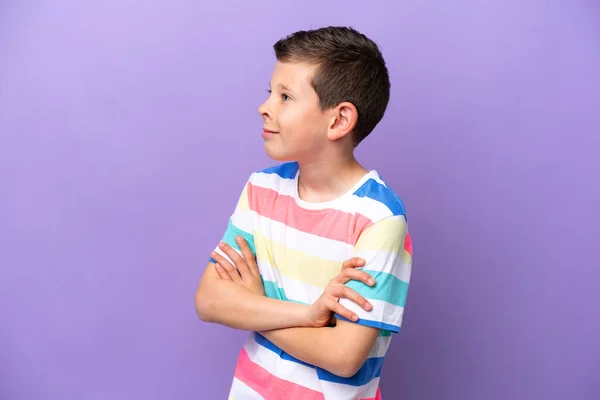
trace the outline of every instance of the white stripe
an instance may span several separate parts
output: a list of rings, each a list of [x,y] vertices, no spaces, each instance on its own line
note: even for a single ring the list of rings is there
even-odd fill
[[[363,386],[355,386],[332,382],[326,381],[322,382],[324,398],[328,400],[340,400],[374,398],[381,378],[377,377],[370,382]]]
[[[258,259],[257,262],[260,274],[261,274],[264,280],[274,282],[281,288],[282,286],[282,279],[281,275],[278,270],[273,269],[268,260]],[[298,299],[293,299],[296,300]]]
[[[296,301],[308,304],[311,304],[319,298],[323,292],[323,289],[285,276],[282,276],[278,270],[273,269],[268,260],[258,259],[257,263],[260,273],[265,281],[270,281],[275,283],[280,289],[284,288],[284,292],[288,300]],[[234,266],[236,265],[218,246],[215,251],[229,261]],[[240,251],[234,249],[240,256],[242,255]]]
[[[380,220],[394,215],[389,208],[384,203],[368,197],[351,196],[355,203],[350,207],[354,207],[351,212],[359,212],[363,215],[370,219],[371,221],[376,222]]]
[[[257,225],[265,237],[270,240],[279,243],[292,250],[299,251],[309,256],[315,256],[323,259],[342,262],[351,257],[354,247],[350,244],[304,232],[286,225],[282,223],[254,213],[257,220]]]
[[[361,387],[354,386],[331,382],[323,382],[323,389],[327,400],[331,399],[340,400],[374,398],[376,394],[380,379],[379,377],[373,379],[371,382]]]
[[[327,399],[334,399],[345,400],[351,398],[356,398],[359,393],[361,398],[368,398],[375,397],[376,392],[379,382],[379,378],[375,378],[370,382],[362,387],[358,387],[350,385],[319,380],[316,369],[305,366],[294,361],[284,360],[277,354],[255,342],[252,335],[246,342],[244,347],[251,361],[260,366],[277,378],[323,393]],[[383,357],[389,346],[391,337],[378,337],[369,357]]]
[[[291,300],[300,301],[305,303],[310,304],[314,303],[323,293],[323,289],[306,283],[301,282],[292,278],[281,276],[281,286],[285,289],[285,293],[287,297]]]
[[[366,385],[361,393],[361,397],[370,399],[371,398],[375,398],[377,391],[379,387],[380,379],[380,377],[376,377],[378,378],[373,379],[370,383]]]
[[[375,271],[379,271],[388,273],[409,284],[410,281],[412,265],[408,263],[405,263],[403,257],[395,253],[385,251],[369,250],[361,250],[353,254],[354,257],[360,257],[367,261],[364,269]]]
[[[279,355],[257,343],[252,336],[246,342],[244,347],[250,359],[255,363],[263,368],[277,378],[320,392],[322,388],[315,368],[311,368],[294,361],[282,359]]]
[[[254,233],[253,232],[253,228],[254,212],[238,207],[237,207],[231,218],[232,223],[238,228],[250,234]]]
[[[296,186],[295,188],[296,181],[293,179],[289,179],[283,178],[277,174],[271,173],[258,172],[258,173],[253,174],[251,181],[252,185],[263,188],[273,190],[277,192],[282,195],[292,196],[293,197],[296,192]]]
[[[250,387],[238,379],[234,377],[231,387],[229,395],[228,400],[264,400],[264,398]]]
[[[373,307],[372,311],[367,311],[352,301],[342,297],[339,302],[342,306],[353,312],[359,316],[359,318],[383,323],[388,325],[401,326],[404,308],[380,300],[370,299],[369,300]]]
[[[381,178],[378,173],[375,173],[372,177],[375,181],[384,186],[387,187],[387,185]]]
[[[352,196],[346,197],[345,201],[335,202],[335,209],[340,211],[354,214],[359,213],[374,222],[393,215],[388,207],[383,203],[367,197]],[[252,179],[251,184],[255,186],[276,191],[281,195],[285,195],[294,198],[298,192],[295,186],[295,180],[283,178],[276,174],[256,173]]]
[[[380,358],[385,356],[389,347],[391,343],[392,336],[378,336],[372,348],[367,357],[368,358]]]
[[[217,247],[213,250],[222,256],[228,261],[232,264],[231,265],[237,268],[237,267],[231,258],[223,251],[218,247]],[[241,252],[236,249],[232,248],[237,253],[241,256],[242,256]]]
[[[258,262],[259,271],[265,280],[276,283],[279,288],[284,290],[287,299],[304,303],[311,304],[319,298],[323,292],[323,289],[282,275],[278,270],[273,269],[268,260],[259,259]],[[383,270],[387,272],[401,280],[408,283],[410,279],[411,268],[410,264],[405,264],[400,258],[396,258],[390,271]],[[377,302],[391,306],[398,307],[390,303],[376,300],[370,302]],[[367,265],[366,269],[375,270],[375,268],[371,268]],[[341,301],[339,302],[343,305],[345,304]],[[365,319],[369,319],[366,315]]]
[[[245,210],[239,207],[237,207],[235,211],[231,217],[231,221],[237,228],[246,232],[253,235],[253,215],[254,213],[249,210]],[[235,267],[235,264],[218,246],[213,250],[225,258]],[[232,247],[241,257],[241,251],[239,251]]]

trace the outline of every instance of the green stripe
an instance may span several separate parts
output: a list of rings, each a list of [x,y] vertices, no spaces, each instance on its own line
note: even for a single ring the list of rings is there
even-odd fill
[[[287,301],[291,301],[300,304],[307,304],[305,303],[288,299],[283,289],[278,286],[275,282],[271,281],[265,281],[261,274],[261,280],[262,280],[265,293],[266,297],[281,300]],[[393,332],[386,330],[380,330],[378,336],[383,337],[388,337],[393,335]]]
[[[283,289],[279,287],[278,287],[276,283],[271,281],[265,281],[263,278],[263,285],[266,297],[282,300],[288,300]],[[262,276],[261,274],[261,278],[262,280]]]
[[[242,230],[235,226],[230,219],[225,233],[223,237],[222,241],[226,243],[233,248],[239,251],[242,251],[236,241],[236,236],[242,236],[247,243],[253,254],[256,256],[256,251],[254,242],[254,238],[252,234]]]
[[[406,300],[409,284],[388,273],[363,269],[363,271],[369,273],[374,279],[376,283],[373,287],[368,286],[360,281],[352,280],[347,283],[346,286],[354,290],[359,294],[367,299],[373,299],[387,302],[400,307],[404,307]]]

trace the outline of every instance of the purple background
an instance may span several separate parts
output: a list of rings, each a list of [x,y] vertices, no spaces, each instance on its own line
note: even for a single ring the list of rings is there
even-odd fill
[[[245,179],[252,171],[273,164],[263,153],[258,105],[264,98],[273,63],[272,43],[293,30],[330,25],[354,25],[381,44],[392,75],[392,99],[385,119],[357,153],[367,167],[377,169],[406,201],[415,249],[415,265],[404,325],[385,364],[382,385],[385,399],[504,399],[600,399],[600,303],[598,293],[600,82],[600,7],[598,1],[490,0],[343,2],[191,1],[105,0],[101,2],[61,1],[0,2],[0,399],[225,399],[245,333],[200,323],[194,312],[194,292],[211,248],[219,240]]]

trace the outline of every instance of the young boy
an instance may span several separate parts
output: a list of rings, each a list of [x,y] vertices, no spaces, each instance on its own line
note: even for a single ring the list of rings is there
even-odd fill
[[[399,332],[411,273],[412,252],[403,203],[375,171],[363,168],[354,157],[354,149],[379,123],[388,105],[390,86],[387,68],[377,45],[365,36],[350,28],[329,27],[315,30],[297,32],[274,44],[277,61],[270,82],[269,96],[259,110],[264,122],[263,136],[266,153],[280,164],[251,175],[243,189],[222,241],[212,255],[196,292],[196,309],[201,320],[252,332],[239,355],[229,399],[380,399],[379,381],[383,361],[393,333]]]

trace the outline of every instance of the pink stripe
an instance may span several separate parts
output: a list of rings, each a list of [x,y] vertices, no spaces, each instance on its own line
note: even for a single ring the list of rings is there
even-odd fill
[[[407,234],[405,238],[405,242],[404,249],[406,252],[412,256],[412,242],[411,238],[409,234]]]
[[[273,375],[250,359],[245,349],[241,349],[235,373],[235,377],[253,389],[267,400],[291,399],[314,400],[324,400],[324,394],[288,381],[283,380]]]
[[[300,208],[292,197],[280,194],[274,190],[255,186],[250,183],[248,186],[249,208],[262,216],[282,223],[297,230],[322,237],[347,243],[351,245],[355,245],[362,232],[373,224],[371,220],[363,215],[358,213],[353,214],[333,209],[321,210],[309,210]]]

